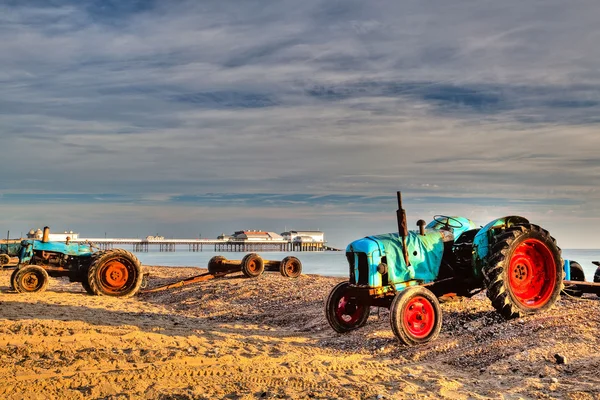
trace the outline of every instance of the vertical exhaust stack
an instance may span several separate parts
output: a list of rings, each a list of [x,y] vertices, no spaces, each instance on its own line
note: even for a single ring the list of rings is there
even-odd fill
[[[43,233],[42,242],[45,243],[49,242],[49,237],[50,229],[47,225],[45,228],[44,226]]]
[[[399,234],[402,239],[403,254],[406,266],[410,265],[406,243],[406,238],[408,235],[408,230],[406,217],[406,213],[402,206],[401,192],[399,190],[397,193],[398,207],[397,214],[397,218]]]
[[[425,221],[421,219],[417,221],[417,225],[419,228],[419,233],[422,237],[423,236],[425,235],[425,231],[426,221]]]

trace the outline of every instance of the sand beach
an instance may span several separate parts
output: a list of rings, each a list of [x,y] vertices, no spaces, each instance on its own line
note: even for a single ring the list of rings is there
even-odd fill
[[[324,318],[323,303],[332,287],[344,279],[305,274],[297,279],[287,279],[273,272],[252,280],[238,275],[127,299],[88,296],[79,283],[69,283],[66,278],[52,279],[47,292],[35,294],[17,294],[9,290],[10,270],[1,270],[0,281],[0,399],[223,399],[287,398],[294,399],[515,399],[526,398],[600,399],[600,298],[589,294],[580,299],[563,297],[550,312],[506,322],[496,313],[483,293],[471,299],[455,299],[443,303],[443,328],[438,340],[418,347],[406,347],[398,343],[390,330],[387,310],[374,309],[366,327],[346,335],[335,334]],[[206,271],[195,268],[150,267],[150,287]],[[557,362],[557,354],[564,357],[564,363]]]

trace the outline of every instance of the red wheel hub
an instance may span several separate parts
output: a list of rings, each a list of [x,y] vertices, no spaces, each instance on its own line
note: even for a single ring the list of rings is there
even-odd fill
[[[250,259],[247,265],[247,269],[252,272],[257,272],[259,269],[259,265],[256,259]]]
[[[344,323],[346,325],[351,326],[357,323],[363,313],[364,306],[356,304],[356,300],[353,299],[345,295],[346,296],[341,297],[336,308],[335,312],[340,322]]]
[[[37,288],[40,282],[39,278],[35,272],[30,272],[26,274],[25,274],[22,279],[22,285],[26,290],[33,291]]]
[[[414,296],[406,305],[403,314],[403,324],[407,331],[414,337],[420,339],[427,337],[434,329],[436,318],[434,308],[430,301],[421,296]]]
[[[105,264],[100,271],[101,280],[105,287],[109,291],[117,291],[125,286],[129,278],[129,274],[126,266],[119,261],[113,260]]]
[[[509,272],[509,283],[511,292],[518,302],[527,307],[532,308],[537,308],[541,307],[547,303],[551,297],[556,285],[556,269],[554,256],[548,247],[543,243],[536,239],[528,239],[517,246],[510,261]]]

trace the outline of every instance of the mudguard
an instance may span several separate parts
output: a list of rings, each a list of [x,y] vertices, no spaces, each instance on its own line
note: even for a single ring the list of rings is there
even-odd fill
[[[526,218],[519,216],[507,216],[493,220],[479,230],[473,241],[473,272],[475,277],[482,278],[482,271],[483,265],[487,262],[487,258],[491,250],[490,245],[492,237],[501,233],[505,229],[514,225],[521,224],[525,224],[530,223]]]

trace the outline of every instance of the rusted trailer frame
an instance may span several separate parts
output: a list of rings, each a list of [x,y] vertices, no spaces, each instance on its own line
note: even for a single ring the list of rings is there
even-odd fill
[[[282,276],[294,278],[300,275],[302,270],[302,264],[298,258],[291,256],[285,257],[282,261],[264,260],[256,253],[249,253],[241,260],[229,260],[222,256],[216,256],[211,259],[208,264],[208,272],[179,281],[140,291],[141,294],[152,293],[196,283],[202,282],[222,277],[234,273],[242,272],[246,277],[253,278],[260,276],[265,270],[270,271],[279,271]]]
[[[140,293],[144,294],[147,293],[152,293],[174,288],[185,286],[191,284],[202,282],[217,278],[223,277],[229,274],[239,272],[239,270],[232,270],[224,271],[213,274],[209,272],[198,275],[179,281],[163,285],[150,289],[141,290]]]
[[[600,282],[595,282],[567,281],[563,281],[567,289],[571,291],[576,290],[582,293],[592,293],[596,294],[600,297]]]

